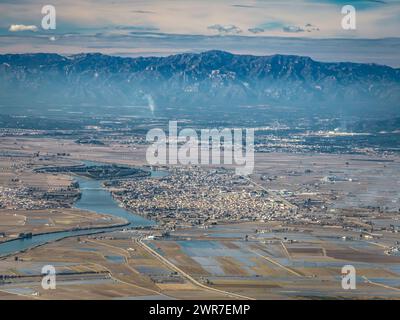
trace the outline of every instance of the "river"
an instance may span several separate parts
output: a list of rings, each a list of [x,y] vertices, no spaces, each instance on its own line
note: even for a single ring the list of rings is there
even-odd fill
[[[90,229],[48,233],[49,234],[34,235],[32,238],[18,239],[2,243],[0,243],[0,257],[21,251],[65,238],[83,235],[87,235],[109,231],[122,230],[120,229],[131,227],[150,226],[155,224],[155,222],[134,214],[119,206],[108,191],[103,188],[101,181],[80,177],[74,177],[79,183],[82,195],[80,200],[75,203],[74,208],[120,217],[127,221],[130,224],[123,227],[105,228],[94,228]],[[152,177],[162,176],[166,174],[161,171],[152,171]]]

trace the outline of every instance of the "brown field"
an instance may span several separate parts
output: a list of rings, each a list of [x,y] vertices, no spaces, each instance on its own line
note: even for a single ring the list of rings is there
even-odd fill
[[[20,233],[32,232],[33,234],[37,234],[61,231],[76,228],[108,227],[115,225],[120,225],[125,223],[125,221],[116,217],[112,217],[105,215],[98,214],[93,212],[88,212],[75,209],[59,209],[55,210],[51,209],[47,210],[18,210],[0,209],[0,231],[5,233],[7,237],[0,238],[0,242],[17,238]]]
[[[212,244],[217,247],[194,249],[189,253],[176,241],[163,239],[148,241],[162,256],[185,273],[181,273],[146,250],[137,241],[148,234],[140,231],[132,235],[121,232],[88,237],[71,238],[48,244],[0,260],[0,274],[23,276],[6,285],[0,285],[0,299],[110,299],[129,298],[228,299],[230,292],[258,299],[383,298],[400,299],[399,271],[400,257],[386,254],[385,250],[400,239],[398,233],[387,230],[379,231],[382,236],[368,240],[360,237],[359,228],[370,228],[368,222],[379,219],[388,225],[399,220],[395,208],[399,200],[398,185],[400,169],[400,158],[390,155],[391,162],[367,161],[369,156],[318,154],[313,155],[268,153],[256,155],[254,180],[268,190],[278,190],[289,201],[301,204],[310,199],[320,204],[313,206],[313,214],[322,220],[327,213],[340,217],[342,221],[323,226],[313,221],[259,221],[220,225],[206,229],[189,228],[172,232],[174,236]],[[62,188],[71,184],[71,178],[65,175],[35,174],[32,169],[46,165],[75,164],[84,160],[144,166],[146,146],[127,145],[111,142],[104,146],[79,145],[66,139],[1,138],[0,150],[22,153],[21,157],[0,157],[0,185],[6,187]],[[10,209],[4,208],[0,210],[0,232],[7,234],[0,241],[11,239],[23,232],[43,233],[69,229],[119,224],[123,221],[98,214],[73,209],[39,210]],[[56,290],[50,291],[43,290],[40,285],[40,267],[53,263],[60,274]],[[356,291],[344,291],[340,285],[341,267],[346,264],[355,264],[359,278]],[[345,179],[331,183],[323,180],[327,176],[337,176]],[[349,230],[342,227],[343,222],[355,227]],[[327,205],[334,211],[324,211],[322,203]],[[353,239],[348,241],[340,240],[344,235]],[[56,156],[60,152],[67,152],[69,156]],[[41,157],[32,156],[40,150]],[[245,235],[249,235],[249,241],[243,241]],[[272,179],[260,179],[263,175]]]

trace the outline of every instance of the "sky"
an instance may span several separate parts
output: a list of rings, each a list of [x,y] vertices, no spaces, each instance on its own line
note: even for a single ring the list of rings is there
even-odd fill
[[[0,0],[0,53],[53,52],[64,54],[70,54],[84,52],[97,52],[127,56],[150,55],[165,55],[183,52],[195,52],[213,49],[228,50],[237,53],[262,54],[271,54],[275,53],[308,55],[321,60],[333,60],[338,59],[365,62],[381,62],[399,67],[400,39],[400,1],[396,0],[279,0],[143,0],[53,0],[43,3],[37,0]],[[41,10],[45,4],[52,4],[56,10],[56,30],[43,30],[41,26],[42,15]],[[356,10],[356,30],[343,30],[341,22],[344,16],[341,11],[344,5],[352,5]]]

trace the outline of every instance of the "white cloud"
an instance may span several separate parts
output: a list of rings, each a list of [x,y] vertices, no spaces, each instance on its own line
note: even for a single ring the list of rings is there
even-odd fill
[[[38,30],[37,26],[33,25],[26,25],[12,24],[9,29],[10,32],[28,31],[31,31],[36,32]]]
[[[298,26],[285,26],[284,28],[283,26],[283,31],[286,32],[293,33],[304,32],[304,29]]]
[[[265,30],[262,28],[256,27],[254,28],[249,28],[248,31],[254,34],[263,33]]]
[[[307,23],[304,27],[300,26],[285,26],[281,29],[285,32],[292,33],[306,32],[304,31],[311,32],[315,31],[319,31],[321,30],[317,27],[309,23]]]
[[[215,30],[221,33],[241,33],[242,31],[240,28],[234,25],[224,25],[216,24],[214,25],[208,26],[208,29],[211,30]]]
[[[114,28],[118,26],[150,26],[158,29],[160,33],[201,35],[228,34],[235,34],[257,36],[271,36],[325,38],[386,38],[399,36],[400,23],[398,19],[400,15],[400,0],[385,0],[386,4],[377,4],[371,1],[358,1],[369,9],[357,9],[357,30],[352,32],[342,29],[341,24],[342,15],[340,4],[345,0],[298,0],[294,1],[284,0],[261,0],[235,1],[233,5],[231,1],[221,0],[208,1],[190,0],[138,0],[134,1],[120,0],[107,1],[85,0],[72,0],[68,1],[54,0],[60,18],[63,22],[63,26],[59,26],[58,30],[64,33],[75,33],[90,34],[94,29],[101,33],[106,28]],[[37,8],[37,1],[33,0],[15,1],[0,1],[0,13],[6,12],[2,22],[8,26],[18,21],[22,24],[36,24],[40,31],[39,21],[41,17]],[[241,29],[242,33],[235,29],[229,30],[228,25],[234,25]],[[268,23],[280,22],[275,28],[269,28]],[[37,15],[38,22],[32,21],[34,11]],[[263,28],[265,32],[259,32],[257,28]],[[206,27],[216,25],[215,28],[210,29]],[[284,26],[288,27],[283,31]]]

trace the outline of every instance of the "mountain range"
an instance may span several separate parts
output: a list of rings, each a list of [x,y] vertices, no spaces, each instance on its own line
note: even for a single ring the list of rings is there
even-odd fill
[[[345,62],[319,62],[307,57],[288,55],[254,56],[250,55],[237,55],[221,51],[208,51],[200,54],[188,53],[164,57],[146,57],[130,58],[104,55],[97,53],[64,56],[56,54],[12,54],[0,55],[0,105],[7,106],[28,104],[32,108],[40,108],[44,106],[149,106],[152,112],[174,107],[185,108],[192,111],[205,106],[211,109],[228,110],[248,106],[271,106],[307,110],[318,110],[332,114],[400,114],[400,70],[382,65]]]

